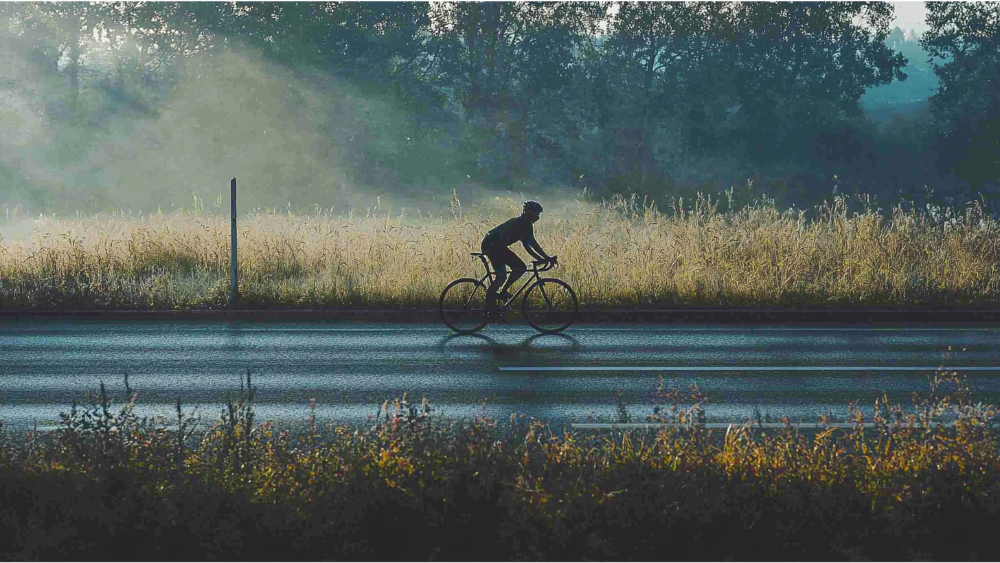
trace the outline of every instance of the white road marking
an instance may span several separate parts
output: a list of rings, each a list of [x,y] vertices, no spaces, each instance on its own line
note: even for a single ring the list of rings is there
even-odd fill
[[[501,366],[497,369],[504,371],[879,371],[1000,371],[1000,366],[959,366],[955,367],[935,366]]]

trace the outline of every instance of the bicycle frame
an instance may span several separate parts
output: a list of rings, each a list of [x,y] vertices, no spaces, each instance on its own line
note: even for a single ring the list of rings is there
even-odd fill
[[[509,307],[512,302],[519,296],[522,291],[532,283],[541,279],[539,273],[551,270],[554,266],[550,263],[546,263],[540,270],[537,265],[544,263],[537,261],[532,261],[531,267],[525,271],[531,273],[517,291],[513,292],[511,298],[501,304],[504,307]],[[493,283],[495,271],[491,270],[487,258],[484,254],[476,253],[474,255],[480,259],[487,273],[479,280],[480,284],[488,281],[486,284],[487,289]]]
[[[510,297],[502,302],[498,321],[502,322],[507,308],[518,298],[522,298],[522,311],[528,324],[541,333],[554,334],[566,329],[575,319],[578,308],[578,301],[572,289],[566,282],[553,278],[544,278],[539,274],[556,268],[558,264],[532,259],[529,275]],[[496,283],[495,275],[485,254],[472,252],[472,257],[478,257],[483,265],[486,274],[478,278],[464,277],[453,280],[441,293],[439,308],[441,319],[448,327],[460,334],[471,334],[491,323],[492,312],[478,303],[472,305],[473,299],[482,299],[481,289]],[[539,302],[527,302],[527,296],[534,293],[536,286],[540,294]],[[449,294],[453,287],[463,288]],[[465,326],[470,319],[475,326]],[[475,286],[470,291],[469,284]]]

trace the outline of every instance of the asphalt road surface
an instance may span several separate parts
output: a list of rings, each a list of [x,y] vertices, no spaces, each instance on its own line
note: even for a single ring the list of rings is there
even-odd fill
[[[709,422],[736,422],[759,415],[814,423],[821,412],[844,418],[853,399],[869,414],[875,397],[885,392],[890,399],[909,406],[912,392],[928,390],[927,377],[942,367],[968,376],[974,400],[1000,404],[1000,329],[991,327],[677,326],[576,325],[563,335],[539,336],[523,324],[489,327],[476,336],[454,336],[440,324],[293,322],[212,322],[19,320],[0,322],[0,419],[9,430],[53,427],[74,399],[81,400],[103,380],[119,401],[124,397],[124,372],[139,394],[138,415],[174,417],[176,398],[181,398],[185,413],[198,412],[206,425],[217,420],[227,396],[235,396],[248,369],[258,390],[257,419],[294,425],[308,421],[312,398],[318,423],[355,424],[374,416],[382,402],[408,392],[411,403],[427,397],[439,416],[508,418],[512,412],[554,422],[608,422],[617,419],[621,401],[634,422],[643,421],[662,400],[655,395],[662,376],[665,389],[698,386],[710,399],[705,408]]]

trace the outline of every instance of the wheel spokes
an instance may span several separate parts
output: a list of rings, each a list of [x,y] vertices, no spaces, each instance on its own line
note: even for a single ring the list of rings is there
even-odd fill
[[[537,330],[544,332],[557,332],[566,328],[575,318],[577,310],[577,300],[569,286],[563,282],[553,279],[547,279],[539,282],[530,288],[523,306],[526,321]]]
[[[445,324],[457,332],[473,332],[485,325],[484,319],[485,301],[485,286],[477,281],[470,279],[464,279],[453,282],[441,293],[440,308],[441,317]]]

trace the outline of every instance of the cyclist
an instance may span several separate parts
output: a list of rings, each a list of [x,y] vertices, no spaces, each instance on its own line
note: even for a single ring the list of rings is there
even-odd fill
[[[556,257],[547,255],[535,239],[533,233],[533,224],[538,221],[543,208],[537,201],[524,201],[521,215],[508,220],[489,231],[482,241],[481,252],[487,256],[497,275],[486,292],[487,316],[496,309],[498,297],[505,301],[513,296],[508,292],[509,287],[519,279],[527,270],[525,263],[508,247],[518,241],[522,242],[525,249],[536,260],[557,264]],[[506,269],[509,265],[512,273],[508,279]],[[496,293],[500,290],[499,297]]]

